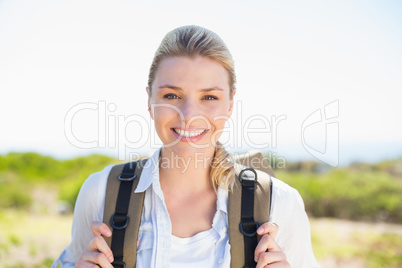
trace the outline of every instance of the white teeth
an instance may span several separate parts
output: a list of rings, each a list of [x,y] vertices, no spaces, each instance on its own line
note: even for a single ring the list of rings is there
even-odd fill
[[[184,131],[180,129],[175,129],[174,127],[174,131],[180,135],[186,137],[192,137],[197,136],[203,133],[205,130],[194,131],[188,132],[190,131]]]

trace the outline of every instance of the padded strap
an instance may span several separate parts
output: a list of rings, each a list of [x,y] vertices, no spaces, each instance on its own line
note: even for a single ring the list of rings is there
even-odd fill
[[[242,188],[239,179],[239,174],[243,168],[239,165],[235,165],[235,170],[236,178],[233,190],[229,192],[228,208],[229,242],[231,246],[231,268],[237,268],[244,267],[245,261],[244,240],[243,236],[239,230],[239,226],[241,221],[241,199]],[[123,252],[123,260],[126,264],[126,267],[135,267],[136,261],[137,244],[138,234],[141,218],[145,193],[133,193],[133,190],[128,211],[129,222],[128,228],[126,228],[125,245]],[[255,221],[261,224],[269,221],[269,217],[271,200],[272,182],[270,176],[266,173],[256,169],[258,180],[254,187],[254,217]],[[118,178],[123,172],[124,165],[118,165],[113,167],[109,175],[106,194],[104,214],[103,221],[113,230],[110,224],[110,220],[115,211],[116,204],[120,182]],[[137,176],[133,183],[133,189],[136,188],[144,165],[147,159],[139,161],[135,173]],[[109,246],[111,246],[111,238],[104,237]],[[260,237],[256,238],[259,242]]]
[[[231,268],[236,268],[245,267],[246,253],[245,255],[245,242],[243,234],[239,230],[240,223],[242,222],[241,210],[242,206],[242,186],[239,178],[240,172],[245,168],[240,165],[235,165],[235,170],[236,178],[233,190],[229,192],[228,209],[229,237],[229,242],[231,246]],[[254,208],[253,219],[260,225],[269,221],[269,217],[271,204],[271,176],[261,170],[255,170],[257,174],[258,179],[254,186]],[[255,247],[246,246],[252,251],[252,257],[254,260],[254,253]],[[261,237],[257,236],[257,243]]]
[[[112,238],[104,238],[113,251],[115,260],[113,264],[116,267],[135,267],[136,259],[138,232],[141,219],[144,197],[146,192],[138,193],[134,193],[139,181],[142,169],[147,159],[136,162],[119,165],[113,167],[109,175],[105,200],[105,205],[103,221],[109,226],[113,233]]]
[[[129,203],[133,186],[133,181],[136,179],[135,170],[137,163],[135,162],[131,162],[124,165],[122,174],[118,178],[120,181],[119,191],[117,199],[115,212],[110,219],[110,223],[113,228],[113,233],[111,247],[114,257],[114,262],[111,264],[115,267],[125,268],[125,263],[123,260],[123,254],[125,234],[126,228],[128,224],[130,219],[127,215],[128,211]]]
[[[239,175],[240,180],[242,185],[241,204],[241,222],[239,225],[240,232],[243,234],[244,244],[245,263],[244,268],[255,268],[256,264],[254,260],[254,250],[257,245],[257,230],[259,226],[258,223],[254,219],[254,200],[255,184],[257,181],[257,174],[254,169],[250,168],[246,168],[241,171]]]

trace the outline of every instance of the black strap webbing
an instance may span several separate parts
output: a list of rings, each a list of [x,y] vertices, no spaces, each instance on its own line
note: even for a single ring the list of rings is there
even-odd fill
[[[115,267],[127,267],[123,260],[124,239],[126,227],[129,221],[129,217],[127,216],[130,199],[132,192],[133,184],[136,178],[135,174],[136,166],[141,169],[141,161],[139,166],[136,162],[124,164],[122,173],[119,177],[120,183],[116,202],[115,214],[111,215],[110,224],[113,229],[113,235],[111,239],[111,249],[114,254],[115,261],[111,264]],[[259,227],[258,223],[254,221],[254,198],[257,178],[257,174],[255,170],[251,168],[247,168],[242,170],[238,176],[237,176],[242,185],[241,194],[241,203],[239,207],[241,206],[241,214],[240,231],[243,235],[244,239],[244,268],[256,267],[254,260],[254,252],[258,242],[256,231]],[[270,212],[272,201],[272,180],[270,180],[270,197],[269,210]],[[258,218],[258,212],[256,217]]]
[[[254,260],[254,252],[257,245],[257,235],[258,223],[254,219],[254,200],[255,184],[257,180],[257,174],[254,169],[250,168],[246,168],[241,171],[239,175],[240,180],[242,185],[241,204],[241,222],[239,228],[244,237],[244,242],[245,264],[244,268],[252,268],[256,267],[256,263]]]
[[[111,249],[114,255],[114,262],[111,264],[115,267],[120,267],[125,268],[125,264],[123,261],[123,253],[124,245],[125,231],[129,221],[129,217],[127,216],[130,198],[132,190],[133,182],[136,177],[135,172],[137,162],[131,162],[125,164],[122,174],[119,176],[120,184],[117,199],[115,213],[111,218],[110,223],[113,228],[113,233],[111,245]]]

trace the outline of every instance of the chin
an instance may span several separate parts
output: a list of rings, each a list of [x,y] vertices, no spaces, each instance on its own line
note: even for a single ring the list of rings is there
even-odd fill
[[[205,149],[204,146],[199,146],[202,147],[198,149],[196,145],[185,144],[181,146],[179,145],[181,144],[176,144],[168,147],[166,145],[165,148],[169,151],[167,152],[172,152],[176,155],[183,157],[194,156],[198,155],[201,156],[202,154],[206,154],[216,149],[211,145]]]

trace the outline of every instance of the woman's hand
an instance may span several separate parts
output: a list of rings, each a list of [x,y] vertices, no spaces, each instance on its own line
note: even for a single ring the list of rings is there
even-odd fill
[[[279,229],[278,225],[274,223],[269,222],[265,223],[258,228],[257,233],[259,235],[263,235],[263,236],[257,246],[255,252],[255,260],[257,264],[256,268],[270,267],[274,268],[290,268],[290,264],[286,261],[286,256],[278,245],[275,241],[276,235]]]
[[[107,225],[103,223],[99,222],[93,222],[91,225],[91,229],[94,237],[93,239],[85,251],[81,254],[80,258],[74,267],[93,267],[114,268],[111,264],[113,261],[113,254],[111,250],[102,236],[111,237],[112,233]]]

